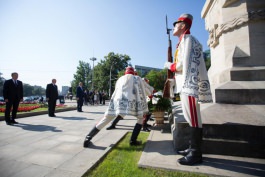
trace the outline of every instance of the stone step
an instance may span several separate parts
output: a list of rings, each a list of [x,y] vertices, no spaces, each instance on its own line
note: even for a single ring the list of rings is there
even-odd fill
[[[245,141],[221,139],[213,139],[205,138],[203,139],[202,150],[203,154],[216,154],[221,155],[238,156],[243,157],[260,158],[264,159],[265,157],[265,144],[263,140],[259,143],[252,143]]]
[[[231,76],[231,81],[265,81],[265,66],[260,66],[258,67],[233,67],[230,72]]]
[[[260,158],[265,158],[265,126],[256,127],[258,126],[238,125],[234,124],[230,125],[208,124],[203,124],[203,137],[202,150],[203,154],[211,154],[224,155],[245,157]],[[188,123],[178,123],[172,130],[173,140],[173,146],[175,150],[181,150],[185,149],[190,145],[188,144],[190,137],[190,128]]]
[[[219,139],[223,139],[241,141],[254,142],[254,143],[258,142],[262,142],[265,138],[265,126],[258,126],[242,124],[219,124],[221,125],[215,124],[204,124],[204,129],[203,133],[205,138]]]
[[[203,124],[210,125],[233,125],[244,126],[246,125],[255,127],[258,126],[265,126],[265,115],[264,113],[265,109],[265,105],[253,105],[251,104],[247,105],[225,104],[212,103],[209,103],[205,104],[201,104],[201,115]],[[183,115],[178,114],[179,118]],[[252,134],[252,130],[248,133]]]
[[[225,104],[212,103],[210,104],[203,104],[201,107],[201,113],[203,124],[204,143],[203,148],[204,153],[211,154],[227,155],[247,157],[265,158],[265,115],[264,113],[265,109],[265,105],[247,105]]]
[[[265,105],[244,105],[228,104],[208,103],[206,104],[201,104],[201,114],[203,125],[203,143],[202,147],[203,153],[208,154],[226,155],[246,157],[265,158],[265,113],[264,115]],[[182,150],[188,147],[189,135],[189,124],[185,120],[182,111],[181,102],[176,102],[173,107],[173,111],[171,115],[173,122],[171,126],[171,130],[173,138],[173,146],[175,150]]]
[[[265,81],[230,81],[221,85],[215,89],[215,93],[216,103],[237,104],[265,104]]]
[[[203,144],[202,149],[203,153],[208,154],[213,154],[226,155],[246,157],[265,158],[265,126],[258,126],[239,124],[220,124],[222,125],[214,124],[204,124],[203,135]]]

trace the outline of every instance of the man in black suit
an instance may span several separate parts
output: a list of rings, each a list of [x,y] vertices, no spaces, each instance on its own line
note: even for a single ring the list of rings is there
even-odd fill
[[[76,93],[77,107],[77,111],[79,112],[83,112],[82,109],[84,96],[84,92],[82,86],[83,88],[83,84],[84,83],[80,82],[78,87],[77,88]]]
[[[11,74],[12,79],[6,80],[3,87],[3,94],[6,105],[5,116],[5,120],[7,125],[17,124],[18,122],[15,121],[16,116],[20,101],[23,101],[23,85],[21,81],[17,80],[18,78],[18,73],[15,72]],[[13,107],[12,112],[12,117],[10,117],[10,112],[12,107]]]
[[[46,92],[46,99],[48,102],[48,113],[50,117],[56,117],[55,112],[56,102],[58,98],[58,89],[56,83],[56,79],[52,79],[52,83],[48,84],[47,83]]]

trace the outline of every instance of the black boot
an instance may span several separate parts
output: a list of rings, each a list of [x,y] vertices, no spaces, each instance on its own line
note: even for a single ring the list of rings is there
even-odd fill
[[[109,130],[117,128],[115,127],[118,122],[122,119],[123,119],[119,114],[112,122],[110,126],[105,129]]]
[[[97,129],[96,126],[95,126],[86,137],[83,144],[84,147],[88,147],[91,142],[90,143],[91,140],[100,130]]]
[[[182,154],[186,154],[186,156],[179,159],[178,158],[178,162],[182,165],[193,165],[198,163],[202,163],[202,154],[201,150],[202,138],[202,128],[191,128],[191,136],[190,145],[189,149],[182,151],[181,150]]]
[[[133,130],[130,142],[130,145],[135,145],[133,146],[141,145],[141,141],[137,141],[137,138],[141,130],[142,126],[141,124],[136,123]]]
[[[181,151],[177,151],[177,154],[185,156],[190,152],[191,148],[189,145],[189,148]]]
[[[149,129],[148,129],[147,125],[143,125],[143,131],[148,132],[152,131]]]

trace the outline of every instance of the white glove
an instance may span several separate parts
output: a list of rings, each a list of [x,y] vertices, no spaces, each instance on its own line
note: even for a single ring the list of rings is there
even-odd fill
[[[165,62],[164,67],[166,69],[170,69],[170,68],[172,64],[171,62]]]

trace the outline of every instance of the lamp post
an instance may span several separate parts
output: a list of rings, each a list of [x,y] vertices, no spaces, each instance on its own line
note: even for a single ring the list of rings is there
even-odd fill
[[[111,76],[112,66],[114,65],[111,64],[110,70],[110,74],[109,87],[109,97],[111,97]]]
[[[94,57],[93,57],[89,59],[93,61],[93,67],[92,80],[92,90],[94,90],[94,84],[93,80],[94,74],[94,61],[98,60]]]

